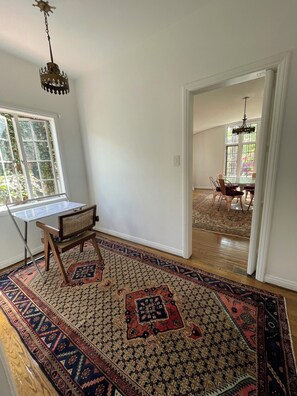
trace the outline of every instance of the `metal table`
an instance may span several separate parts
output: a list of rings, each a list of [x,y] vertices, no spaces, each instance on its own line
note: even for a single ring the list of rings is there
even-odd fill
[[[66,194],[63,193],[51,196],[47,196],[14,203],[6,204],[8,212],[22,240],[25,247],[24,261],[27,265],[27,253],[41,276],[42,278],[42,274],[32,253],[28,244],[28,223],[50,216],[59,214],[73,210],[80,209],[86,205],[86,204],[74,202],[70,202]],[[17,219],[24,221],[25,229],[23,234],[16,220]]]

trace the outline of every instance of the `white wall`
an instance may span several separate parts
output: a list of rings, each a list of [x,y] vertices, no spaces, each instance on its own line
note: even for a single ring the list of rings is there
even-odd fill
[[[213,0],[187,18],[158,34],[124,57],[111,61],[104,66],[80,79],[77,86],[82,127],[92,198],[99,205],[102,228],[112,233],[148,244],[157,245],[162,249],[178,253],[182,252],[182,178],[181,167],[173,167],[173,156],[182,154],[182,87],[187,83],[254,62],[288,50],[292,51],[286,106],[285,122],[283,127],[280,157],[275,192],[276,198],[267,269],[267,273],[277,275],[280,279],[289,280],[297,285],[297,270],[296,266],[297,248],[296,231],[297,217],[296,202],[297,136],[296,132],[297,116],[296,110],[297,96],[297,2],[289,0],[251,0],[247,2],[243,0]]]
[[[89,198],[88,192],[86,172],[82,147],[74,83],[70,82],[70,94],[65,96],[53,95],[42,90],[39,80],[39,72],[38,67],[34,65],[0,51],[0,63],[1,67],[0,80],[0,107],[7,106],[19,107],[23,109],[61,114],[57,131],[61,140],[62,158],[64,166],[64,174],[67,185],[67,190],[71,199],[81,202],[88,202]],[[0,213],[0,268],[19,260],[23,257],[23,250],[22,243],[11,220],[7,214]],[[35,223],[30,226],[30,245],[35,251],[40,245],[40,233],[36,231]]]
[[[220,173],[224,174],[225,137],[226,126],[219,126],[194,134],[193,139],[193,184],[195,188],[212,188],[209,179],[209,175],[216,179],[218,174]]]

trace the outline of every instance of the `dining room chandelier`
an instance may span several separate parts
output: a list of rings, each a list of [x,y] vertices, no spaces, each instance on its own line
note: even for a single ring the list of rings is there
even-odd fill
[[[50,12],[53,13],[53,11],[56,7],[49,5],[48,1],[40,0],[35,0],[36,4],[31,4],[34,6],[39,7],[40,11],[44,13],[45,27],[46,32],[49,45],[50,57],[51,61],[47,63],[47,66],[41,67],[39,71],[41,83],[42,88],[46,91],[52,93],[61,95],[69,93],[69,84],[67,75],[64,71],[60,71],[59,66],[55,63],[54,63],[50,37],[49,33],[48,22],[48,17]]]
[[[244,113],[242,121],[243,121],[242,125],[238,127],[233,128],[232,133],[237,135],[243,133],[250,133],[255,131],[255,127],[250,125],[248,125],[246,124],[247,120],[246,111],[246,104],[247,100],[249,97],[245,96],[247,97],[241,98],[245,101],[244,106]]]

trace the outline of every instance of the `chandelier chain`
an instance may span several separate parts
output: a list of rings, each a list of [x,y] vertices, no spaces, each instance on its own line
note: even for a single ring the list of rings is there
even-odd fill
[[[45,30],[47,35],[49,46],[51,61],[52,62],[54,62],[53,57],[53,55],[51,45],[51,40],[49,32],[48,21],[47,14],[44,10],[45,27]]]

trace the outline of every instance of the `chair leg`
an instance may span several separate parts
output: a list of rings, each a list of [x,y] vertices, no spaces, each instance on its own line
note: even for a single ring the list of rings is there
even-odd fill
[[[252,195],[250,201],[249,205],[247,210],[249,211],[251,205],[254,197],[254,195]]]
[[[92,238],[92,240],[91,240],[95,250],[99,258],[99,261],[103,261],[103,258],[100,251],[99,247],[97,243],[96,238]]]
[[[240,198],[240,202],[242,213],[243,211],[243,207],[242,200],[242,196],[240,196],[239,200]]]
[[[45,236],[44,239],[45,256],[45,271],[48,271],[49,269],[49,258],[50,248],[49,241],[47,236]]]
[[[212,206],[213,206],[215,201],[216,195],[217,194],[213,193]]]
[[[64,278],[65,283],[68,283],[68,279],[63,265],[62,261],[60,257],[60,254],[58,250],[54,244],[54,243],[51,236],[50,235],[49,240],[50,246],[52,250],[57,263],[62,274],[63,280]]]
[[[219,211],[220,209],[221,203],[223,199],[223,195],[221,195],[219,201],[219,205],[217,210]]]
[[[228,212],[230,211],[231,207],[232,197],[231,199],[229,198],[228,198],[226,199]]]
[[[84,243],[83,241],[80,245],[80,252],[83,252],[84,247]]]

